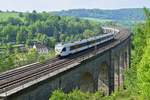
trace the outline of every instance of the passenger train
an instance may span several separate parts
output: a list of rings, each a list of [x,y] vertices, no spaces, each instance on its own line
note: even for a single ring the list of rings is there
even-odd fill
[[[99,36],[92,37],[87,39],[84,39],[80,41],[76,41],[72,43],[66,43],[64,44],[60,43],[56,45],[55,46],[55,54],[62,57],[67,56],[67,55],[76,53],[84,50],[95,46],[114,39],[116,38],[116,34],[120,31],[118,29],[103,27],[102,29],[105,31],[103,32],[108,34],[104,34]]]

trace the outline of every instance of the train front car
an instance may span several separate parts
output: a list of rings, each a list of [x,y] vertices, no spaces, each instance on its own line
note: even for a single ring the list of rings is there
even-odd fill
[[[56,44],[55,47],[55,54],[56,56],[60,56],[63,48],[63,45],[61,44]]]
[[[69,55],[69,53],[68,48],[64,45],[60,43],[60,44],[55,45],[55,55],[59,56],[62,57],[60,56],[65,56]]]

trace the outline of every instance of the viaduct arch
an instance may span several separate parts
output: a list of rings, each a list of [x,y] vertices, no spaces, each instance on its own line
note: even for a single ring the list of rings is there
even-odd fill
[[[80,90],[84,92],[88,92],[86,91],[90,92],[94,92],[94,86],[95,84],[93,76],[90,72],[86,72],[81,76],[80,83]]]
[[[107,95],[109,94],[108,90],[109,92],[109,67],[107,63],[108,62],[102,62],[102,64],[100,66],[99,70],[98,83],[98,90],[103,92],[106,96]]]

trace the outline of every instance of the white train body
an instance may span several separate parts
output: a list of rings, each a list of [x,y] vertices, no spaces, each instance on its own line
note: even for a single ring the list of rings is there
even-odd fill
[[[119,30],[111,28],[103,27],[104,31],[104,33],[108,33],[103,35],[102,35],[89,38],[90,39],[84,39],[80,41],[77,41],[72,43],[60,44],[62,43],[55,45],[55,51],[56,55],[63,56],[67,56],[67,55],[76,53],[84,50],[95,46],[111,40],[114,39],[115,39],[116,35],[119,31]]]

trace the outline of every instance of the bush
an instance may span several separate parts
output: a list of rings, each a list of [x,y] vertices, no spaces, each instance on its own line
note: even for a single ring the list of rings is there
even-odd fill
[[[58,90],[54,91],[50,99],[51,100],[104,100],[102,99],[103,97],[102,92],[99,91],[95,93],[83,92],[79,90],[76,89],[71,92],[67,94],[65,94],[62,90]]]
[[[51,100],[67,100],[67,95],[65,94],[64,93],[62,90],[57,90],[55,91],[54,91],[50,99]]]
[[[44,55],[40,55],[39,58],[39,62],[41,63],[45,63],[46,61],[46,57]]]
[[[84,93],[79,90],[74,90],[74,91],[68,94],[68,100],[91,100],[90,97],[91,94],[87,92],[85,93]]]

